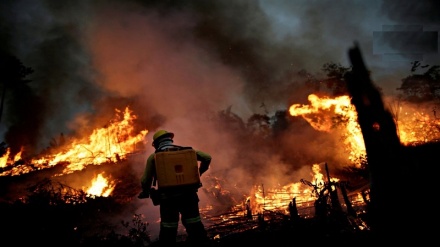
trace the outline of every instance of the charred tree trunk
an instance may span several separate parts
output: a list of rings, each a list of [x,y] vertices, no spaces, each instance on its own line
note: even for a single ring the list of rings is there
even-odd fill
[[[344,199],[344,201],[346,205],[347,210],[347,214],[354,217],[357,217],[357,215],[354,209],[353,208],[352,204],[347,194],[346,185],[345,183],[340,183],[340,187],[342,195]]]
[[[298,220],[299,219],[299,215],[297,207],[296,198],[295,196],[289,204],[289,208],[288,206],[291,221],[294,222]]]
[[[415,196],[418,192],[409,184],[416,175],[411,171],[409,158],[400,142],[397,132],[397,128],[391,113],[385,108],[380,91],[375,87],[370,79],[368,70],[365,65],[359,47],[356,45],[348,51],[353,70],[346,75],[347,88],[351,96],[351,100],[357,111],[359,124],[361,128],[366,149],[368,166],[370,174],[370,192],[369,215],[371,230],[378,239],[386,239],[391,241],[402,240],[421,240],[422,234],[426,238],[420,216],[415,214],[413,208],[418,203],[407,203],[408,197]]]
[[[367,193],[364,189],[361,193],[364,203],[367,205],[368,208],[369,206],[370,201],[369,198],[367,198]]]
[[[342,207],[339,200],[337,190],[335,186],[333,186],[334,184],[331,180],[327,163],[325,163],[325,168],[328,181],[328,189],[329,191],[332,208],[332,212],[342,212]]]
[[[315,201],[314,203],[315,213],[314,217],[320,221],[324,221],[327,217],[329,213],[328,204],[327,205],[328,195],[322,193]]]
[[[246,218],[250,219],[254,219],[253,218],[252,212],[250,204],[250,200],[249,198],[246,202]]]

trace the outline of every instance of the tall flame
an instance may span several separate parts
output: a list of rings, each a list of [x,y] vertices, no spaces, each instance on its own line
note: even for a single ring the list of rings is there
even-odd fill
[[[116,185],[116,182],[104,177],[104,173],[101,173],[94,177],[92,181],[92,185],[86,190],[87,194],[93,197],[96,196],[108,197],[113,191]]]
[[[23,151],[23,147],[13,158],[11,162],[9,159],[11,158],[9,158],[10,152],[10,147],[6,148],[5,153],[1,158],[0,156],[0,168],[4,168],[8,166],[8,162],[10,161],[10,163],[14,163],[20,160],[21,160],[21,155]]]
[[[60,175],[68,174],[83,169],[90,164],[99,165],[108,162],[117,162],[127,157],[127,155],[136,150],[136,145],[144,140],[144,138],[148,131],[144,129],[137,134],[133,134],[134,130],[133,121],[137,118],[128,107],[122,112],[116,108],[116,117],[107,126],[93,130],[93,133],[85,140],[72,140],[72,142],[67,144],[63,151],[53,155],[47,155],[41,158],[32,160],[30,165],[21,165],[0,173],[0,176],[12,175],[18,175],[55,166],[61,163],[68,164]],[[10,153],[6,153],[2,158],[6,156],[7,160]]]
[[[349,96],[341,96],[333,98],[325,97],[319,97],[312,93],[308,98],[311,104],[307,105],[294,104],[290,106],[289,111],[292,116],[301,116],[316,130],[329,132],[336,127],[334,123],[340,124],[344,128],[343,137],[346,149],[349,153],[348,159],[358,166],[365,161],[366,150],[361,130],[357,120],[357,112]],[[434,108],[432,117],[423,109],[407,105],[404,107],[400,107],[398,112],[396,112],[396,122],[398,129],[398,134],[402,144],[407,145],[417,142],[427,142],[440,139],[440,119],[436,115]],[[335,116],[339,121],[335,122]]]
[[[314,128],[320,131],[329,132],[337,127],[336,123],[341,125],[343,129],[343,138],[344,146],[349,153],[348,159],[359,166],[364,161],[365,153],[366,153],[365,146],[361,130],[357,120],[357,112],[355,108],[352,104],[349,96],[341,96],[333,98],[325,97],[320,98],[314,94],[310,94],[307,99],[311,102],[311,105],[307,105],[293,104],[289,109],[290,114],[293,116],[301,116]],[[339,121],[335,123],[335,115],[337,116]]]
[[[10,153],[10,148],[6,148],[4,155],[1,157],[0,158],[0,168],[2,168],[7,167]]]

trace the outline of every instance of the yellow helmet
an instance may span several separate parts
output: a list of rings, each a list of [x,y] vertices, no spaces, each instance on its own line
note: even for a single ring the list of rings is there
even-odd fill
[[[153,136],[153,143],[157,140],[163,137],[170,137],[172,139],[174,137],[174,133],[166,131],[167,130],[158,130]]]

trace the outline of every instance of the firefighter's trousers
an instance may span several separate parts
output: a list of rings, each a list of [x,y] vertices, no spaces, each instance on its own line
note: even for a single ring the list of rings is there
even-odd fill
[[[196,191],[192,191],[164,199],[161,199],[160,206],[160,219],[161,217],[159,240],[161,246],[175,246],[178,229],[179,217],[181,218],[182,223],[186,230],[187,234],[187,241],[196,244],[205,242],[208,240],[207,233],[201,220],[199,209],[199,199]]]

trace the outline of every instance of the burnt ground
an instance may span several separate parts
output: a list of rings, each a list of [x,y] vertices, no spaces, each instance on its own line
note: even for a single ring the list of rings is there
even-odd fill
[[[123,210],[124,205],[117,202],[110,198],[99,198],[77,205],[57,203],[51,199],[49,203],[47,194],[34,196],[26,203],[18,202],[12,203],[0,202],[0,216],[1,220],[0,229],[2,241],[12,243],[16,246],[36,245],[53,246],[122,246],[126,247],[135,246],[158,246],[158,243],[149,239],[148,230],[140,221],[125,222],[126,230],[123,234],[116,233],[113,229],[117,227],[104,220]],[[249,246],[253,245],[280,246],[292,246],[306,243],[311,246],[325,244],[344,246],[348,246],[371,243],[371,232],[367,230],[360,230],[355,220],[350,220],[343,214],[334,216],[330,215],[324,219],[310,218],[306,219],[300,218],[291,219],[288,215],[284,215],[268,212],[265,218],[257,218],[247,219],[243,216],[235,222],[225,225],[219,224],[206,227],[211,241],[208,246]],[[187,246],[184,241],[185,236],[179,236],[178,246]]]
[[[67,199],[82,200],[85,195],[72,193],[70,196],[59,193],[59,188],[48,182],[40,183],[38,189],[27,195],[24,202],[18,200],[14,202],[0,201],[0,235],[3,242],[12,243],[16,246],[34,246],[38,245],[51,246],[115,246],[132,247],[158,246],[158,243],[150,239],[148,229],[141,220],[134,218],[132,222],[107,222],[106,219],[112,218],[126,210],[127,201],[116,197],[99,197],[92,199],[88,198],[86,203],[65,203]],[[251,218],[244,216],[237,217],[233,221],[217,223],[206,227],[211,241],[209,246],[296,246],[300,244],[315,246],[329,245],[334,246],[371,246],[382,241],[375,238],[372,232],[368,227],[368,211],[355,217],[349,216],[344,212],[337,212],[330,209],[326,215],[293,218],[289,215],[268,211],[261,217],[255,215]],[[184,241],[185,236],[179,236],[178,246],[188,246]],[[122,234],[114,229],[121,229],[121,223],[125,228]],[[428,239],[419,239],[420,243],[429,243]],[[427,218],[425,227],[434,222]],[[418,224],[414,229],[422,227]],[[390,233],[395,230],[390,227]],[[6,179],[10,185],[10,179]]]
[[[306,244],[310,246],[321,246],[325,245],[336,246],[369,246],[373,244],[373,233],[369,230],[358,231],[356,230],[346,230],[340,229],[336,226],[326,225],[322,225],[313,219],[304,219],[294,223],[287,220],[284,222],[279,222],[249,230],[232,232],[225,236],[219,238],[211,237],[211,242],[208,246],[269,246],[296,246],[300,244]],[[177,246],[189,246],[184,241],[180,241]],[[151,243],[151,246],[158,246],[158,243]]]
[[[269,226],[246,231],[241,233],[232,234],[216,242],[217,246],[233,246],[237,244],[244,245],[253,245],[258,246],[262,245],[271,246],[295,246],[295,245],[308,243],[310,245],[352,246],[358,243],[362,243],[367,244],[371,239],[371,234],[368,230],[364,231],[354,231],[339,229],[337,226],[325,225],[318,223],[312,219],[308,220],[301,220],[295,223],[288,221]]]
[[[125,210],[131,198],[136,197],[135,185],[128,183],[122,183],[127,187],[119,188],[114,193],[120,196],[88,198],[83,192],[75,190],[57,181],[39,178],[37,171],[36,175],[26,174],[21,176],[5,177],[0,178],[1,191],[0,210],[0,231],[2,240],[19,246],[34,245],[57,246],[122,246],[126,247],[135,246],[158,246],[157,242],[152,241],[149,236],[148,228],[140,218],[134,217],[132,222],[111,222],[107,221]],[[343,212],[335,213],[330,210],[327,216],[304,218],[300,217],[292,218],[289,215],[268,211],[261,215],[255,215],[251,217],[241,216],[229,221],[221,221],[206,227],[211,241],[210,246],[235,246],[242,245],[293,246],[303,242],[312,245],[330,244],[339,246],[371,243],[371,231],[361,229],[367,221],[367,215],[360,215],[354,218],[348,216]],[[185,236],[179,236],[178,246],[187,246],[184,241]],[[8,195],[18,193],[26,196],[18,198],[14,198]],[[126,172],[123,179],[132,178]],[[82,176],[87,176],[86,171],[81,171]],[[123,234],[119,233],[122,225],[124,229]],[[51,168],[47,172],[56,173]],[[136,179],[127,179],[132,182]]]
[[[211,240],[206,246],[293,246],[300,244],[306,244],[310,246],[319,246],[323,245],[340,246],[367,246],[373,244],[373,235],[367,224],[367,215],[365,214],[352,217],[343,212],[331,212],[326,216],[321,218],[315,217],[304,218],[299,216],[293,218],[279,212],[266,211],[263,218],[261,215],[255,215],[251,218],[244,216],[234,218],[234,220],[224,223],[219,223],[207,226],[208,234]],[[192,246],[184,242],[185,236],[181,236],[177,246]],[[150,246],[158,246],[158,242],[153,242]]]

